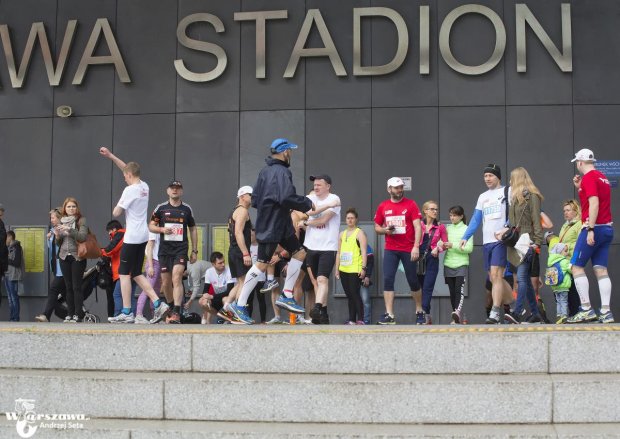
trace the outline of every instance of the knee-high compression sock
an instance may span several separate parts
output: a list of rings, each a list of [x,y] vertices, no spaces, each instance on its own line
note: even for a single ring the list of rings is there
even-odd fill
[[[601,311],[605,312],[609,311],[611,293],[612,285],[609,276],[605,275],[598,279],[598,284],[600,293],[601,301]]]
[[[298,278],[300,273],[300,269],[303,262],[296,259],[291,259],[288,265],[286,272],[286,278],[284,283],[283,292],[287,298],[293,298],[293,289]]]
[[[258,283],[259,276],[263,273],[255,265],[247,272],[244,283],[237,301],[237,304],[241,306],[246,306],[249,297],[251,293],[254,289]]]
[[[586,310],[590,309],[589,288],[589,282],[587,277],[585,274],[581,274],[574,277],[574,283],[580,298],[581,304],[582,309]]]

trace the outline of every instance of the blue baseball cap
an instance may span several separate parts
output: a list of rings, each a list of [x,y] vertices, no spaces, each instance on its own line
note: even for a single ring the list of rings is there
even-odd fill
[[[287,139],[283,138],[278,138],[273,141],[270,148],[272,153],[281,153],[289,149],[297,149],[298,145],[290,143]]]

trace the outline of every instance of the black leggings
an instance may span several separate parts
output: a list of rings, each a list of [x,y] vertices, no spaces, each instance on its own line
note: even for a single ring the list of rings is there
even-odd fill
[[[53,280],[51,281],[48,293],[44,314],[47,317],[48,321],[51,321],[51,317],[53,313],[58,302],[58,296],[60,295],[66,298],[66,285],[63,277],[59,276],[53,276]]]
[[[67,256],[64,260],[60,259],[60,266],[66,286],[66,290],[68,311],[68,315],[71,316],[77,315],[80,319],[84,317],[83,302],[82,281],[87,261],[85,260],[79,261],[75,260],[73,256]]]
[[[254,296],[256,296],[258,301],[261,323],[266,321],[266,297],[265,299],[266,294],[260,293],[260,289],[264,286],[264,282],[259,282],[250,295],[247,302],[248,308],[248,314],[251,318],[253,311]]]
[[[463,306],[464,298],[464,292],[465,276],[457,276],[455,277],[445,277],[445,281],[449,288],[451,303],[453,311],[461,311]]]
[[[360,292],[361,286],[361,281],[357,273],[347,273],[340,271],[340,278],[343,288],[348,300],[349,318],[349,322],[364,321],[364,315],[363,304]]]

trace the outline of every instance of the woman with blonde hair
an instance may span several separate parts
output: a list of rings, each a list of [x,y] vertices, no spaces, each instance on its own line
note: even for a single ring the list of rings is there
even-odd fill
[[[529,233],[531,244],[523,259],[514,247],[508,247],[507,257],[511,264],[517,268],[518,287],[516,304],[514,311],[504,317],[511,323],[520,323],[521,315],[524,305],[524,300],[527,299],[530,307],[531,314],[526,323],[538,323],[542,321],[538,307],[535,293],[531,278],[533,254],[542,246],[544,236],[540,219],[541,215],[541,204],[544,198],[540,191],[533,182],[527,170],[522,167],[517,167],[511,173],[509,199],[509,221],[510,225],[518,227],[521,235]]]
[[[82,216],[76,198],[69,197],[64,200],[61,211],[60,224],[54,227],[54,232],[59,250],[60,266],[66,286],[66,295],[68,310],[68,314],[64,321],[66,323],[73,323],[82,322],[84,316],[83,305],[82,279],[86,266],[87,260],[78,258],[78,243],[85,242],[88,234],[88,229],[86,218]]]

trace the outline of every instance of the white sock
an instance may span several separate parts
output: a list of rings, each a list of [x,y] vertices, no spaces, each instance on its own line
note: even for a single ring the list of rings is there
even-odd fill
[[[243,284],[241,292],[237,301],[238,306],[247,306],[247,301],[251,293],[254,289],[258,283],[259,276],[263,273],[258,269],[256,265],[253,265],[246,275],[244,284]]]
[[[293,298],[293,289],[298,277],[300,273],[300,269],[303,263],[303,262],[296,259],[291,259],[288,264],[286,272],[286,278],[284,284],[283,291],[284,295],[288,298]]]
[[[267,279],[268,281],[272,281],[274,278],[274,274],[267,274]]]
[[[590,310],[589,289],[589,282],[587,276],[583,274],[574,277],[574,283],[580,298],[581,304],[582,309],[586,310]]]
[[[604,276],[598,279],[598,284],[600,293],[601,301],[601,311],[605,312],[609,311],[610,303],[611,291],[612,285],[609,276]]]

